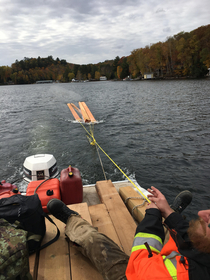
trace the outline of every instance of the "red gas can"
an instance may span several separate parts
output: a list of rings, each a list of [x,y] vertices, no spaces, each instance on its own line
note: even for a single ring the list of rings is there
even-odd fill
[[[18,194],[22,194],[17,190],[19,189],[15,189],[11,191],[10,190],[4,191],[6,192],[1,192],[0,195],[0,199],[4,198],[8,198],[8,197]]]
[[[48,212],[47,208],[47,204],[51,199],[56,198],[60,200],[61,199],[60,192],[60,186],[59,181],[57,178],[53,178],[53,179],[44,180],[32,181],[29,183],[26,191],[26,195],[29,196],[33,195],[36,189],[36,192],[38,195],[42,205],[43,210],[47,213]]]
[[[8,191],[14,191],[12,190],[17,189],[17,186],[10,183],[8,183],[4,180],[3,179],[0,183],[0,193],[2,193]]]
[[[60,176],[60,182],[61,198],[63,202],[67,205],[70,204],[81,203],[83,200],[83,188],[81,176],[79,170],[70,166],[67,168],[62,170]]]

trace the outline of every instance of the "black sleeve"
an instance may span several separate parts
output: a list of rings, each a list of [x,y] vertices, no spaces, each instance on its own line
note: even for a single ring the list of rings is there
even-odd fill
[[[148,233],[157,235],[158,236],[164,241],[165,236],[162,222],[162,218],[161,214],[159,210],[155,208],[150,208],[152,209],[147,209],[145,215],[144,219],[141,221],[137,227],[136,232],[136,234],[140,232]]]

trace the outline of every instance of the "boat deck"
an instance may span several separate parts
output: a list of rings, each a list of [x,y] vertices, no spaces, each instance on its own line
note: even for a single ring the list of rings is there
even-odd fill
[[[136,228],[136,222],[135,222],[118,192],[123,187],[132,185],[129,182],[114,184],[110,181],[100,181],[96,183],[95,187],[84,187],[84,198],[82,203],[70,205],[70,208],[80,213],[81,216],[94,226],[98,228],[98,231],[105,234],[118,244],[123,251],[130,256],[131,249]],[[44,249],[38,254],[31,255],[29,260],[30,264],[30,270],[34,280],[52,279],[73,280],[82,279],[86,280],[103,279],[99,272],[94,267],[87,258],[84,257],[65,236],[65,225],[54,217],[51,216],[59,228],[61,233],[60,238],[56,242]],[[56,234],[56,227],[47,220],[46,221],[46,234],[43,241],[43,244],[52,239]]]

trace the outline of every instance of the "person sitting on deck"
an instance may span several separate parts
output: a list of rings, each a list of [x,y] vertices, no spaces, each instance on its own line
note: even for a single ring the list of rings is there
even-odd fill
[[[66,228],[65,232],[68,237],[86,257],[88,257],[102,275],[105,280],[117,280],[124,279],[133,280],[140,279],[138,280],[172,279],[183,280],[187,279],[194,280],[210,279],[210,210],[198,211],[199,220],[188,223],[180,214],[189,204],[193,198],[189,191],[183,191],[176,197],[171,207],[169,205],[164,195],[156,187],[150,187],[148,197],[151,202],[147,207],[145,217],[137,227],[130,258],[114,242],[105,235],[100,233],[86,221],[76,212],[68,208],[62,201],[55,199],[49,201],[47,207],[50,213],[66,224]],[[170,232],[170,237],[168,242],[164,246],[163,244],[165,237],[162,218],[164,218],[164,224]]]

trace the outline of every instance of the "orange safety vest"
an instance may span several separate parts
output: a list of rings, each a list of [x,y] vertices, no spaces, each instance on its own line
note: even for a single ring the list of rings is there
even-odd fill
[[[178,280],[189,280],[188,269],[189,265],[186,257],[184,257],[184,265],[181,261],[181,256],[183,260],[183,258],[178,252],[177,246],[171,236],[168,242],[163,246],[162,241],[158,236],[152,234],[142,233],[137,233],[134,239],[134,243],[132,248],[132,252],[130,257],[126,272],[126,276],[128,280],[171,280],[169,279]],[[149,258],[148,255],[148,251],[144,243],[147,242],[152,252],[153,256]]]

